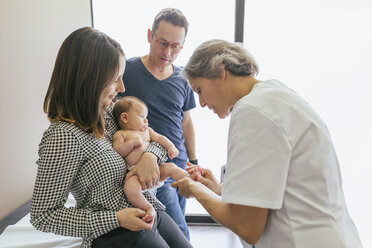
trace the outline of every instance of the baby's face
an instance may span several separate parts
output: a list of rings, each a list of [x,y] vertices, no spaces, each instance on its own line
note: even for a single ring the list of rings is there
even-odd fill
[[[147,121],[148,110],[146,106],[141,103],[137,102],[135,102],[130,110],[129,109],[128,116],[128,120],[127,127],[133,130],[140,131],[145,131],[148,127],[148,119]]]

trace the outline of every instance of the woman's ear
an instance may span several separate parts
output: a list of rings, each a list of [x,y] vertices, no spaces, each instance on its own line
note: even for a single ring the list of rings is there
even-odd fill
[[[126,124],[128,121],[128,114],[125,112],[124,112],[120,114],[120,120],[124,123]]]
[[[150,43],[151,41],[152,36],[152,32],[149,27],[147,33],[148,42]]]
[[[222,63],[219,65],[220,71],[220,79],[224,81],[226,77],[226,71],[224,65]]]

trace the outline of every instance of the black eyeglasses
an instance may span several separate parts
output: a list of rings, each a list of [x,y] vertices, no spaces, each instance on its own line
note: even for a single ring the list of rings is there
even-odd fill
[[[159,47],[159,48],[163,49],[163,50],[168,48],[169,47],[171,48],[172,52],[178,52],[184,47],[181,44],[177,43],[173,43],[173,44],[169,42],[164,39],[157,39],[154,34],[153,32],[152,35],[153,36],[156,43]]]

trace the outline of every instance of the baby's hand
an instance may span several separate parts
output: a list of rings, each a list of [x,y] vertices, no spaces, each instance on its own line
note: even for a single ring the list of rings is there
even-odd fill
[[[179,154],[179,152],[177,148],[176,147],[172,147],[172,148],[168,150],[168,155],[170,159],[172,159],[178,156]]]
[[[138,147],[142,145],[142,139],[138,137],[132,140],[133,144],[134,147]]]

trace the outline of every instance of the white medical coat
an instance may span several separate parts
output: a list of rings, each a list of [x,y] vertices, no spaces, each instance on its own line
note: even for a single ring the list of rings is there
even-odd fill
[[[268,218],[265,229],[255,248],[269,248],[316,247],[339,248],[348,247],[357,248],[362,247],[356,228],[348,213],[345,203],[339,165],[332,141],[326,125],[311,107],[291,89],[276,80],[271,80],[257,83],[251,92],[236,103],[232,112],[229,126],[227,166],[222,193],[222,198],[225,202],[269,209]],[[243,245],[249,247],[243,240]]]

